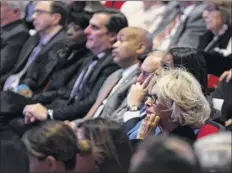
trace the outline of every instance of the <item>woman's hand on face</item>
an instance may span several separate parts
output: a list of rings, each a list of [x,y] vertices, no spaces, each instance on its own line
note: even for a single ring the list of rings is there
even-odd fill
[[[155,114],[148,114],[142,121],[142,122],[138,131],[137,138],[138,139],[143,139],[145,138],[154,131],[157,127],[159,123],[160,119],[160,117]]]
[[[133,84],[127,97],[127,105],[133,105],[139,107],[140,107],[140,106],[144,99],[146,95],[148,90],[147,87],[153,75],[149,75],[145,81],[141,84],[138,82],[135,84]]]

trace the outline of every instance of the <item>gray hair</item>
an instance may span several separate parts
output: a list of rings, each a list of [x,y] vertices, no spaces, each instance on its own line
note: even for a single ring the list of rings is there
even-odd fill
[[[194,144],[194,148],[199,159],[200,163],[204,169],[208,172],[230,172],[232,171],[231,166],[232,162],[231,155],[231,148],[232,150],[231,143],[232,141],[231,136],[231,132],[221,132],[223,133],[219,133],[207,136],[199,140]]]
[[[29,2],[30,1],[5,1],[5,2],[8,7],[8,8],[13,9],[19,9],[20,11],[20,18],[23,19],[24,19],[26,11],[26,8]]]

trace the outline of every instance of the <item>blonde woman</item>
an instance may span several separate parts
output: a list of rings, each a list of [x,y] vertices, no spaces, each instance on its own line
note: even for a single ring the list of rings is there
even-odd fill
[[[209,119],[211,110],[208,102],[202,92],[201,87],[199,83],[191,74],[187,72],[182,69],[175,69],[167,72],[158,80],[156,84],[152,85],[149,92],[149,96],[146,102],[146,117],[142,122],[140,126],[138,131],[137,138],[142,139],[148,135],[150,131],[151,131],[159,127],[159,131],[158,135],[165,132],[177,135],[183,137],[187,138],[194,141],[196,137],[194,130],[200,128]]]

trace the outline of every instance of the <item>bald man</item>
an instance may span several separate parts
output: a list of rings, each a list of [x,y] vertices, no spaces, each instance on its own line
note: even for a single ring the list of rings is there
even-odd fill
[[[104,83],[98,95],[97,99],[95,103],[85,117],[85,119],[95,118],[100,117],[110,117],[113,112],[120,106],[123,101],[127,96],[128,91],[133,83],[135,83],[140,67],[139,66],[139,62],[138,57],[149,51],[151,51],[152,47],[152,41],[150,35],[150,33],[143,29],[135,27],[128,27],[123,29],[118,33],[117,38],[117,42],[113,45],[113,49],[112,53],[114,62],[118,64],[121,68],[108,77]],[[117,120],[122,120],[119,116]]]

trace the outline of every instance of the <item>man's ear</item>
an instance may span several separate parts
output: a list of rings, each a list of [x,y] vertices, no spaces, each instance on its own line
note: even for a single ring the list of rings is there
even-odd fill
[[[140,43],[138,46],[138,47],[136,51],[137,55],[141,55],[141,54],[145,53],[146,49],[146,47],[144,43]]]
[[[112,43],[116,43],[115,42],[117,38],[117,34],[112,32],[109,33],[110,39],[111,44]]]
[[[54,172],[56,171],[57,163],[56,159],[52,156],[47,156],[46,159],[46,161],[49,171]]]
[[[52,14],[54,15],[53,20],[55,24],[59,24],[62,18],[61,14],[57,13],[54,13],[56,14]]]

